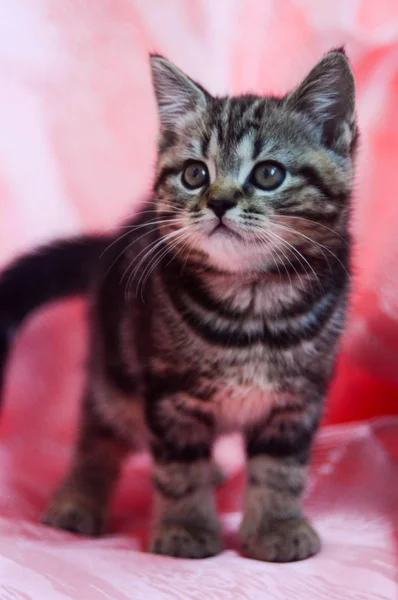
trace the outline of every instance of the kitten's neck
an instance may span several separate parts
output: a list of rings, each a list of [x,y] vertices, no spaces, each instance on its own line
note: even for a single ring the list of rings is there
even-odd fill
[[[187,265],[173,261],[168,264],[164,264],[160,272],[171,292],[183,296],[189,296],[193,301],[204,305],[211,309],[217,307],[228,312],[234,312],[238,315],[243,314],[257,316],[274,313],[276,305],[280,306],[284,302],[289,303],[301,293],[288,277],[284,277],[278,273],[229,273],[203,267]]]

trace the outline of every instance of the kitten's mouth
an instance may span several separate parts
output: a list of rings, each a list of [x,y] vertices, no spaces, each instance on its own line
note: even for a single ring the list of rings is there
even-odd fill
[[[241,239],[241,236],[220,220],[219,222],[210,233],[209,237],[211,237],[215,235],[223,235],[227,237],[231,237],[237,239]]]

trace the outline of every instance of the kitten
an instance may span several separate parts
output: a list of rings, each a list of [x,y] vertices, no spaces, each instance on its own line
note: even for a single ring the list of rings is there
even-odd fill
[[[350,238],[348,230],[356,139],[354,78],[343,49],[328,53],[297,88],[283,98],[250,96],[215,98],[160,55],[150,57],[160,120],[159,152],[152,201],[115,237],[84,238],[62,242],[17,260],[4,272],[0,281],[0,358],[3,370],[9,345],[17,326],[34,307],[53,298],[84,292],[91,298],[91,331],[90,358],[77,447],[71,470],[45,514],[43,523],[88,535],[103,533],[110,497],[127,453],[149,445],[154,461],[155,519],[150,551],[179,557],[206,558],[223,550],[213,490],[212,446],[217,435],[234,430],[242,431],[246,445],[248,480],[241,534],[244,555],[257,559],[282,562],[304,559],[319,551],[320,539],[304,515],[300,504],[312,442],[321,416],[324,398],[332,375],[339,338],[344,324],[349,288]]]

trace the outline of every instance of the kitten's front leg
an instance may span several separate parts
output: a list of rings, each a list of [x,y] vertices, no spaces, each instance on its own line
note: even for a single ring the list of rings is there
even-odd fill
[[[154,530],[149,548],[154,553],[186,558],[203,558],[215,555],[222,550],[221,534],[214,494],[214,467],[211,457],[211,435],[208,427],[193,414],[189,415],[168,414],[164,413],[164,426],[156,427],[156,433],[153,438],[152,451],[154,460],[155,518]]]
[[[248,484],[243,521],[241,527],[242,548],[245,555],[255,559],[274,562],[288,562],[306,559],[320,551],[320,538],[304,515],[301,506],[301,497],[306,483],[306,468],[314,426],[309,426],[302,414],[295,411],[282,413],[275,411],[265,426],[247,434],[246,438],[248,459]]]

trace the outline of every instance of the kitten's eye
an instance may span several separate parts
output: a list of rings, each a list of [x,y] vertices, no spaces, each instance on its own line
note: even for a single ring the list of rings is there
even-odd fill
[[[196,161],[192,162],[186,166],[182,174],[182,181],[185,186],[190,189],[194,189],[199,188],[203,186],[207,183],[209,179],[209,175],[207,167],[204,162]]]
[[[251,176],[251,180],[254,185],[262,190],[271,191],[279,187],[285,179],[286,173],[285,169],[281,166],[275,163],[268,161],[260,163],[254,167]]]

